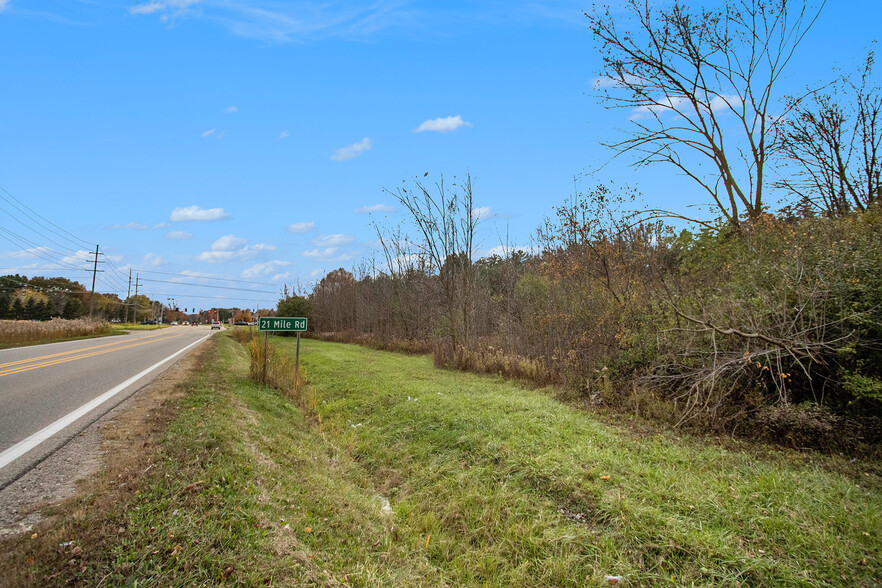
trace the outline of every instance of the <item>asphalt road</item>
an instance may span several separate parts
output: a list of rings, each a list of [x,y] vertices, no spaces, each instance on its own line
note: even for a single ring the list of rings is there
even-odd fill
[[[0,350],[0,489],[6,486],[80,432],[91,423],[150,382],[211,334],[208,326],[178,326],[155,331],[134,332],[127,335]]]

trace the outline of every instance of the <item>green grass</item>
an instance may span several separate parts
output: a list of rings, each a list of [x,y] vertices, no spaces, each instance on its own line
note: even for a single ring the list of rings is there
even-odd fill
[[[217,355],[194,379],[163,439],[162,449],[131,496],[90,522],[64,521],[66,540],[80,541],[76,528],[110,529],[101,545],[85,545],[82,565],[68,565],[53,555],[34,565],[34,577],[77,581],[83,585],[164,585],[537,586],[602,586],[604,575],[624,575],[626,586],[871,586],[882,578],[879,558],[882,503],[879,473],[830,458],[777,451],[738,451],[671,436],[633,437],[553,399],[553,390],[527,390],[499,379],[433,369],[430,359],[304,339],[300,351],[311,385],[297,402],[248,381],[247,348],[221,336]],[[274,342],[293,351],[294,341],[275,337]]]
[[[638,585],[872,585],[882,578],[879,557],[882,505],[878,474],[852,468],[848,474],[836,473],[837,461],[778,451],[758,455],[665,436],[638,438],[611,428],[553,399],[553,390],[528,390],[498,379],[433,369],[428,357],[410,357],[308,340],[304,344],[301,357],[317,395],[324,430],[332,432],[336,445],[351,445],[353,458],[392,503],[398,528],[396,540],[427,557],[450,585],[538,585],[575,586],[601,582],[604,575],[621,575]]]

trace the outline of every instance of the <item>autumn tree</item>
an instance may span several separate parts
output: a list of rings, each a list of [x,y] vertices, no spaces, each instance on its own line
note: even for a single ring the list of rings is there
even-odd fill
[[[852,210],[865,211],[873,204],[880,201],[882,160],[882,90],[873,80],[874,53],[870,52],[857,76],[847,74],[840,77],[829,90],[814,96],[812,100],[798,105],[782,130],[780,144],[786,166],[785,171],[795,170],[795,174],[784,177],[779,184],[797,198],[796,208],[808,213],[819,213],[826,216],[838,216]]]
[[[742,214],[756,220],[765,210],[768,165],[775,151],[774,132],[788,112],[799,105],[799,97],[784,107],[778,106],[778,85],[794,54],[821,10],[811,8],[808,0],[729,0],[719,9],[696,8],[681,0],[658,6],[648,0],[627,0],[623,8],[630,20],[624,23],[616,9],[586,14],[603,60],[602,74],[594,84],[603,91],[607,106],[629,110],[631,127],[624,139],[607,144],[619,154],[634,154],[637,167],[661,163],[672,166],[697,183],[729,224],[738,227]]]
[[[433,185],[425,183],[421,178],[415,179],[410,185],[384,190],[403,206],[417,234],[416,249],[430,271],[436,271],[444,310],[444,324],[454,355],[469,347],[472,335],[475,294],[475,279],[474,256],[476,231],[480,217],[474,206],[471,177],[467,174],[464,180],[447,185],[443,177]]]

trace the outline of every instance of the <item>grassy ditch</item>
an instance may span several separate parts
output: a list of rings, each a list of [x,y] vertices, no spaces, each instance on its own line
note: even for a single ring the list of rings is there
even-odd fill
[[[249,348],[220,336],[216,355],[192,379],[156,449],[144,450],[132,475],[108,471],[103,487],[62,508],[55,524],[1,546],[8,555],[0,567],[4,577],[41,585],[136,585],[507,586],[604,586],[606,576],[623,576],[622,585],[774,586],[870,586],[881,580],[882,487],[879,470],[865,464],[782,451],[735,451],[672,436],[638,437],[609,427],[553,399],[548,390],[529,390],[497,378],[434,369],[430,358],[384,353],[350,345],[302,340],[301,357],[309,382],[293,399],[249,380]],[[272,338],[276,350],[294,351],[292,339]]]

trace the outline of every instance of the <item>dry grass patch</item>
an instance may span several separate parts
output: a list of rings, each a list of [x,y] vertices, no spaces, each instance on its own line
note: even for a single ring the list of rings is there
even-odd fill
[[[108,322],[88,319],[75,319],[71,320],[56,318],[45,321],[0,320],[0,347],[9,347],[84,337],[90,337],[113,334],[111,327]]]

